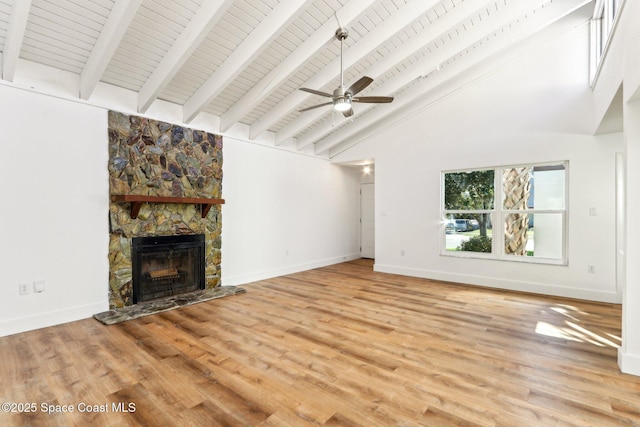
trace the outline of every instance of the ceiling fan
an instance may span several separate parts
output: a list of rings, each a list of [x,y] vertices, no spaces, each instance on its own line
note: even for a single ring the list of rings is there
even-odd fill
[[[389,103],[393,101],[394,97],[382,96],[374,96],[356,97],[356,95],[367,87],[373,82],[372,78],[365,76],[362,77],[348,88],[344,87],[343,52],[343,42],[348,36],[348,30],[344,28],[338,28],[335,33],[336,39],[340,40],[340,86],[334,90],[332,94],[308,88],[300,88],[302,91],[333,99],[329,102],[317,105],[300,110],[302,112],[329,105],[333,105],[334,110],[341,112],[345,117],[349,117],[353,115],[352,103]]]

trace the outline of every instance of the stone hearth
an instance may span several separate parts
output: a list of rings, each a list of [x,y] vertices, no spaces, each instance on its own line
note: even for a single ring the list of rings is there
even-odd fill
[[[155,314],[190,305],[215,299],[247,292],[244,288],[233,286],[219,286],[214,288],[188,293],[159,300],[137,304],[121,308],[117,308],[94,315],[94,318],[98,320],[104,324],[109,325],[139,318],[145,316]]]

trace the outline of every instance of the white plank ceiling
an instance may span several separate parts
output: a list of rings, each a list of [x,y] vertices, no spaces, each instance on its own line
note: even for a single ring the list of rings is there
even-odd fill
[[[3,81],[14,81],[18,61],[29,61],[78,75],[79,98],[89,100],[100,82],[137,92],[139,113],[144,114],[158,99],[180,105],[186,124],[200,115],[219,117],[219,132],[233,135],[234,129],[248,129],[251,139],[270,131],[274,144],[329,158],[352,145],[375,126],[398,119],[420,99],[447,85],[455,89],[456,79],[483,62],[569,18],[587,20],[594,2],[582,0],[0,0],[0,47]],[[302,86],[330,93],[340,85],[340,43],[333,35],[338,26],[347,28],[350,36],[344,41],[344,78],[346,88],[365,74],[375,80],[358,96],[395,96],[391,104],[354,103],[352,118],[333,111],[330,105],[304,112],[299,110],[331,100],[298,89]]]

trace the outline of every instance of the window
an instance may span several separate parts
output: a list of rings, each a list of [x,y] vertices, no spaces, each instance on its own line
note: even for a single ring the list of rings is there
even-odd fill
[[[550,164],[524,165],[485,169],[443,172],[443,211],[444,233],[443,253],[456,256],[491,258],[518,261],[566,264],[567,180],[567,162]]]
[[[590,72],[591,84],[593,85],[598,74],[600,64],[605,54],[609,39],[617,21],[617,18],[625,0],[598,0],[595,2],[594,13],[591,22],[591,57]]]
[[[445,247],[447,251],[457,251],[491,253],[492,228],[494,207],[494,181],[495,171],[491,169],[444,173],[444,189],[445,229],[447,243]],[[473,235],[473,240],[469,237]]]

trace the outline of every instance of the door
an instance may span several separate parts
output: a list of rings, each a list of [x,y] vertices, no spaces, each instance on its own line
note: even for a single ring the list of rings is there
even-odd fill
[[[361,257],[375,259],[375,209],[374,184],[370,183],[368,184],[361,184]]]

